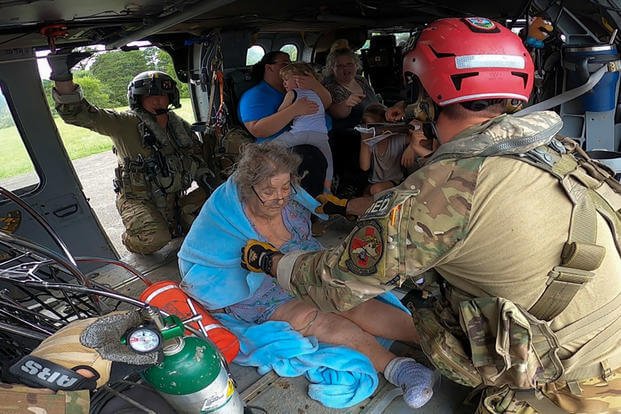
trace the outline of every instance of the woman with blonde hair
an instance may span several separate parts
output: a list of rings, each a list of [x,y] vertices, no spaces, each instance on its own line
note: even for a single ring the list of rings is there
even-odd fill
[[[314,90],[301,87],[297,81],[298,76],[311,76],[318,80],[318,76],[308,63],[296,62],[281,68],[280,73],[286,93],[278,111],[283,111],[300,99],[307,99],[317,104],[318,108],[316,113],[296,116],[291,123],[290,130],[283,133],[273,140],[290,148],[299,145],[312,145],[321,151],[327,162],[323,189],[323,193],[331,193],[331,189],[333,174],[333,158],[328,139],[328,130],[326,125],[325,112],[326,107],[319,96]]]
[[[359,169],[360,134],[354,130],[354,127],[361,123],[363,111],[368,105],[379,101],[372,87],[367,80],[358,74],[361,65],[358,55],[350,49],[343,48],[332,51],[327,57],[324,75],[329,74],[324,84],[332,96],[332,104],[328,111],[333,118],[333,128],[330,132],[330,142],[334,159],[334,175],[340,177],[338,195],[346,198],[350,198],[360,195],[367,182],[366,173]]]

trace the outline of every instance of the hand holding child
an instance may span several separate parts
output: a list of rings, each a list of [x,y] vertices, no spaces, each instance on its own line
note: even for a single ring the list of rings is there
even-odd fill
[[[319,108],[318,104],[304,97],[296,100],[292,105],[295,111],[298,116],[303,115],[309,115],[317,112]]]

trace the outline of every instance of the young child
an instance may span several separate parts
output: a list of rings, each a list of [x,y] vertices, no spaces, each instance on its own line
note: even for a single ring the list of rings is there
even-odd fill
[[[283,80],[284,87],[287,91],[278,112],[292,104],[297,99],[305,98],[316,103],[319,108],[314,114],[297,116],[293,121],[291,125],[291,129],[275,138],[275,142],[278,142],[289,147],[306,144],[315,146],[322,152],[327,162],[326,174],[324,184],[324,193],[330,193],[331,189],[333,174],[333,162],[332,153],[328,141],[327,129],[325,115],[325,108],[320,98],[317,93],[310,89],[299,89],[297,86],[295,76],[312,76],[316,79],[319,80],[315,72],[309,64],[301,62],[289,64],[280,70],[280,75]]]
[[[362,171],[371,171],[369,178],[369,185],[365,191],[368,194],[373,195],[385,190],[393,187],[401,183],[405,177],[404,170],[402,166],[401,159],[404,151],[409,144],[409,138],[407,134],[397,134],[384,139],[372,146],[364,142],[365,137],[363,134],[359,160]],[[367,124],[372,123],[379,123],[386,122],[385,113],[387,109],[384,105],[377,103],[373,103],[366,107],[362,118],[362,122]]]

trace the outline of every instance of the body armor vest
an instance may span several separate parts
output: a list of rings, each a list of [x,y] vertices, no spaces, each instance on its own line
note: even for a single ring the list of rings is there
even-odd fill
[[[142,110],[133,110],[140,120],[138,126],[139,134],[142,138],[142,145],[145,149],[146,157],[140,154],[132,158],[126,156],[116,169],[115,190],[129,198],[151,199],[159,209],[166,208],[167,200],[170,196],[179,196],[190,187],[200,165],[199,153],[190,132],[185,129],[182,121],[174,113],[169,113],[169,118],[166,130],[159,126],[152,115]]]

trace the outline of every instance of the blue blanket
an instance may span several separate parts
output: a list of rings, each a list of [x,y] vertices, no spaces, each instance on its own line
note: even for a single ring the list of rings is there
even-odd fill
[[[307,395],[328,407],[337,408],[345,408],[353,406],[363,401],[374,393],[378,384],[377,374],[369,358],[357,351],[346,347],[322,343],[318,343],[315,337],[305,337],[293,329],[287,322],[275,321],[268,321],[261,324],[253,324],[241,321],[228,314],[213,314],[240,339],[240,353],[233,362],[245,366],[255,366],[262,375],[272,370],[282,377],[306,376],[310,383]],[[389,292],[378,297],[377,299],[397,307],[407,313],[410,313],[393,294]],[[376,338],[382,346],[389,348],[393,341],[382,338]]]
[[[296,331],[286,322],[270,321],[258,325],[246,323],[226,314],[217,314],[218,319],[241,340],[240,353],[233,362],[246,366],[256,366],[261,375],[273,370],[281,377],[293,377],[304,375],[309,381],[308,395],[329,408],[346,408],[358,404],[373,394],[378,384],[378,376],[371,362],[365,355],[346,347],[318,343],[315,337],[305,337]]]

